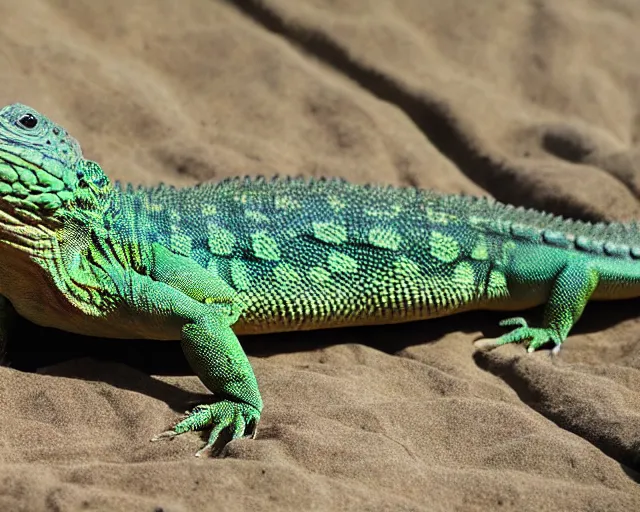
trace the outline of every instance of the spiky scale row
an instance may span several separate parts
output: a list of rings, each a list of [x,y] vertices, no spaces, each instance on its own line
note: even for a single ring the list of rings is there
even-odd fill
[[[506,211],[513,210],[521,215],[516,216],[514,221],[500,219],[496,220],[476,219],[471,220],[475,225],[482,226],[489,232],[501,235],[510,235],[513,239],[536,243],[546,244],[550,246],[568,249],[572,248],[598,255],[605,255],[614,257],[640,259],[640,234],[635,223],[626,224],[618,223],[602,223],[594,224],[570,220],[566,220],[556,216],[548,215],[548,224],[552,227],[539,227],[540,212],[533,210],[525,210],[519,211],[508,205],[502,205]],[[638,244],[632,246],[622,241]],[[525,223],[527,220],[535,225]],[[531,215],[528,220],[525,215]]]

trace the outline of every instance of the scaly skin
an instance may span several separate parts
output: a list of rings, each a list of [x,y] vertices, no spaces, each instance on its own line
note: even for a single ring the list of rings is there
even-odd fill
[[[502,322],[516,328],[494,340],[480,340],[480,347],[527,341],[530,352],[551,341],[558,349],[590,299],[614,299],[640,296],[640,236],[636,225],[581,223],[472,197],[441,195],[424,190],[355,185],[339,180],[324,180],[241,178],[181,189],[162,186],[154,189],[113,186],[97,164],[83,158],[78,143],[56,124],[27,106],[16,104],[0,110],[0,292],[21,315],[38,324],[87,335],[128,338],[178,339],[193,370],[220,401],[198,407],[171,430],[154,438],[171,437],[190,430],[213,427],[206,450],[220,438],[255,434],[262,407],[256,379],[235,334],[241,334],[413,321],[474,309],[519,310],[546,303],[543,326],[530,328],[521,317]],[[5,339],[5,326],[0,324],[0,345]]]

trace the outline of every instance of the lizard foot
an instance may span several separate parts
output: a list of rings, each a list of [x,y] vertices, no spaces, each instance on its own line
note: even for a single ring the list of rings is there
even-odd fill
[[[257,426],[260,416],[260,412],[249,404],[225,400],[211,404],[197,405],[185,418],[174,426],[172,430],[166,431],[152,438],[152,442],[164,439],[170,439],[188,431],[201,430],[208,427],[212,427],[207,444],[194,455],[199,456],[210,450],[218,440],[221,433],[225,431],[234,439],[249,435],[254,439],[257,433]]]
[[[540,348],[548,342],[553,342],[555,345],[552,351],[553,356],[558,354],[562,342],[554,330],[549,328],[537,328],[529,327],[525,319],[521,317],[517,317],[504,320],[498,324],[503,327],[508,326],[516,326],[516,329],[497,338],[487,338],[478,340],[473,344],[477,347],[482,348],[494,347],[510,343],[518,343],[528,341],[527,348],[527,352],[532,352]]]

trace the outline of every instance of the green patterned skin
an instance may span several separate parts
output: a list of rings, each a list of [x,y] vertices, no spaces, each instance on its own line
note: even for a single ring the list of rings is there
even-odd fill
[[[419,189],[353,185],[340,180],[238,178],[181,189],[171,187],[135,188],[111,183],[97,164],[83,158],[78,144],[64,129],[27,106],[16,104],[0,110],[0,292],[21,315],[39,324],[88,335],[127,338],[178,339],[192,368],[218,401],[199,406],[160,439],[192,430],[212,427],[207,449],[220,439],[254,435],[263,405],[253,371],[235,335],[421,320],[473,309],[519,310],[546,303],[543,326],[530,328],[521,317],[502,322],[516,328],[494,340],[480,340],[480,347],[527,341],[530,352],[549,342],[559,348],[589,299],[614,299],[640,296],[640,236],[636,224],[587,224],[501,204],[489,199],[444,195]]]

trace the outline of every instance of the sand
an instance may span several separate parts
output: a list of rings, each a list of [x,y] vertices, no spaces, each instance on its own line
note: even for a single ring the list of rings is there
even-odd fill
[[[146,184],[164,182],[182,185],[239,174],[341,176],[360,183],[379,182],[493,196],[501,200],[589,220],[625,220],[640,216],[640,5],[635,0],[510,1],[375,0],[161,1],[23,0],[0,4],[1,104],[23,101],[64,125],[81,143],[86,156],[100,162],[111,178]],[[529,355],[518,345],[478,353],[472,341],[502,332],[497,323],[506,314],[481,312],[407,325],[242,338],[263,391],[265,407],[258,439],[233,441],[219,459],[195,459],[204,437],[194,432],[167,443],[148,442],[207,391],[186,365],[177,343],[95,340],[20,323],[10,346],[12,366],[0,369],[0,511],[130,510],[175,512],[195,510],[640,511],[640,341],[639,301],[591,304],[556,361],[545,351]],[[533,310],[526,317],[539,322],[541,310]]]

